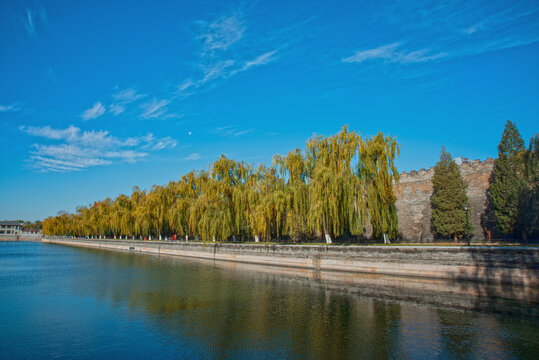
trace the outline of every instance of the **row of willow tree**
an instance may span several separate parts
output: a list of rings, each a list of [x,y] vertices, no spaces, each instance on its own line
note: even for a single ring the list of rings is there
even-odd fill
[[[134,187],[130,196],[121,194],[114,200],[108,198],[88,206],[78,207],[75,215],[63,212],[43,220],[43,232],[48,235],[89,236],[122,238],[147,237],[147,239],[177,236],[217,241],[237,240],[250,241],[287,239],[294,241],[324,239],[327,243],[336,238],[362,237],[369,228],[374,238],[380,238],[386,234],[391,238],[398,236],[398,223],[393,186],[398,180],[398,172],[394,163],[399,150],[396,139],[381,134],[363,139],[358,132],[351,131],[345,126],[338,134],[328,137],[317,136],[308,140],[304,151],[297,149],[284,156],[276,155],[270,168],[264,165],[254,166],[222,156],[213,163],[208,170],[192,171],[165,186],[154,185],[149,192]]]

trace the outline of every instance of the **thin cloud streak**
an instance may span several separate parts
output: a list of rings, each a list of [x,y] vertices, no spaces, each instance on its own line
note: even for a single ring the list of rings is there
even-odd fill
[[[102,103],[98,101],[90,108],[86,110],[81,114],[81,118],[85,121],[91,120],[96,118],[104,114],[106,110]]]
[[[204,21],[199,21],[198,24],[200,28],[200,33],[197,38],[202,41],[202,47],[204,52],[212,53],[216,51],[224,51],[242,39],[246,28],[245,21],[241,12],[240,11],[236,11],[229,15],[223,15],[210,22]]]
[[[182,158],[183,161],[194,161],[202,159],[202,156],[198,153],[192,153],[186,157]]]
[[[254,131],[253,130],[252,128],[243,130],[239,129],[235,126],[229,125],[231,126],[228,126],[218,127],[212,130],[211,129],[211,133],[224,137],[236,137],[248,134]]]
[[[7,112],[16,112],[22,110],[22,109],[19,103],[17,101],[16,103],[8,104],[6,105],[0,104],[0,113]]]
[[[277,52],[279,50],[274,50],[265,53],[259,56],[252,60],[245,62],[242,68],[242,72],[256,66],[264,65],[274,61],[278,59],[278,58],[274,56]]]
[[[426,62],[442,58],[448,55],[444,53],[430,54],[430,50],[426,49],[422,49],[413,51],[399,50],[401,43],[392,43],[375,48],[356,51],[356,53],[349,57],[343,58],[341,62],[350,63],[359,63],[370,60],[382,59],[388,62],[404,64]]]
[[[134,88],[126,88],[128,89],[121,90],[113,94],[114,103],[115,102],[124,104],[128,104],[138,100],[146,96],[146,95],[138,93]]]
[[[167,114],[167,105],[171,102],[165,99],[161,100],[153,99],[149,102],[145,103],[141,105],[142,112],[141,117],[144,119],[149,119],[165,117]]]
[[[112,114],[116,116],[122,114],[127,110],[127,106],[145,97],[147,95],[138,93],[136,89],[132,88],[129,88],[118,91],[112,95],[113,101],[108,107],[108,111],[112,113]]]
[[[27,8],[25,10],[23,20],[23,25],[26,32],[29,36],[33,38],[37,38],[37,32],[36,27],[39,24],[44,26],[48,26],[48,18],[45,9],[41,6],[40,8],[35,10]]]

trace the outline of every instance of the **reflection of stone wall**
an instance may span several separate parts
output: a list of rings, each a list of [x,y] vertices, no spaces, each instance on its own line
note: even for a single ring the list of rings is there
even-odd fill
[[[400,237],[406,240],[427,241],[433,240],[433,235],[431,227],[431,213],[432,179],[434,172],[434,167],[427,170],[423,169],[419,171],[403,172],[400,176],[400,183],[395,190],[397,200],[396,204],[398,211]],[[494,161],[490,158],[485,161],[476,160],[470,163],[464,163],[459,166],[461,173],[468,185],[467,193],[471,204],[470,219],[474,226],[473,239],[477,241],[485,239],[484,231],[481,225],[481,218],[486,211],[487,203],[487,192],[489,184],[489,178],[492,172]]]

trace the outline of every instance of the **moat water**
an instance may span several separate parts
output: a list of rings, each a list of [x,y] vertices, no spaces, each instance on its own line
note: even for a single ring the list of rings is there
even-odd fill
[[[491,298],[472,298],[444,292],[422,296],[420,291],[392,291],[386,284],[400,283],[408,290],[406,280],[385,281],[373,291],[372,283],[381,279],[364,278],[371,285],[361,286],[361,277],[355,278],[355,288],[325,282],[324,276],[311,276],[307,272],[278,270],[169,257],[85,249],[38,243],[0,242],[0,359],[118,359],[174,358],[193,359],[520,359],[539,359],[539,306],[534,296],[495,302]]]

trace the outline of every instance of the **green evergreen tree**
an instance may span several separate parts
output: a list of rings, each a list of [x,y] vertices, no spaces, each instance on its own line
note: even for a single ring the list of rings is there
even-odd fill
[[[493,179],[489,189],[489,197],[493,204],[493,209],[499,230],[506,235],[517,235],[519,228],[519,209],[520,197],[524,189],[525,183],[524,175],[525,169],[522,159],[522,155],[525,150],[524,142],[514,122],[508,121],[507,120],[498,149],[498,158],[494,161]]]
[[[473,227],[470,222],[466,230],[467,223],[465,205],[469,204],[466,192],[467,186],[462,177],[458,166],[452,159],[450,154],[442,147],[440,159],[436,164],[432,181],[433,185],[432,206],[432,219],[435,232],[438,236],[447,237],[451,237],[456,240],[473,231]]]
[[[537,134],[530,140],[529,149],[523,153],[523,160],[525,173],[524,180],[524,185],[520,194],[519,207],[519,227],[522,231],[523,240],[527,241],[528,236],[539,236],[539,134]]]

